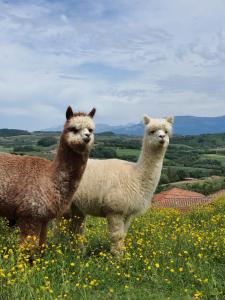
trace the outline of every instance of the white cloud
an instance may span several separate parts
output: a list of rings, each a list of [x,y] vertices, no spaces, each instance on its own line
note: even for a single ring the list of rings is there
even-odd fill
[[[93,106],[97,107],[97,121],[111,123],[125,123],[139,120],[144,112],[158,116],[173,114],[215,115],[223,113],[225,98],[223,85],[225,78],[224,72],[225,62],[225,34],[223,26],[225,17],[225,2],[221,0],[201,0],[197,2],[193,0],[127,1],[117,0],[112,2],[98,1],[87,1],[76,3],[72,1],[31,1],[5,2],[0,0],[0,127],[4,127],[6,118],[1,116],[14,116],[11,126],[18,127],[25,126],[19,117],[33,116],[33,128],[43,128],[40,123],[50,127],[64,120],[64,111],[67,105],[71,104],[80,109],[88,110]],[[88,70],[82,67],[89,65]]]

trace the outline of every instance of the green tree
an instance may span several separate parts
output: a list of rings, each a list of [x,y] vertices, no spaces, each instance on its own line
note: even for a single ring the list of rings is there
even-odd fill
[[[38,146],[47,147],[57,144],[57,139],[54,137],[48,136],[50,137],[44,137],[40,139],[37,143]]]

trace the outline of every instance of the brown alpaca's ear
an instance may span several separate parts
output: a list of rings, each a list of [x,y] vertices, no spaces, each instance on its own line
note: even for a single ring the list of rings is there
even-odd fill
[[[88,117],[89,115],[92,119],[93,118],[96,112],[96,108],[94,108],[89,112]]]
[[[66,119],[69,120],[73,115],[73,111],[71,107],[72,106],[68,106],[66,113]]]

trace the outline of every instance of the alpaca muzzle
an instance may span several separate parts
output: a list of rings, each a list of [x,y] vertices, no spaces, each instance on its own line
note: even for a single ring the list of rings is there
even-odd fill
[[[84,137],[83,140],[87,145],[90,141],[91,139],[91,138],[87,136],[88,137]]]
[[[164,144],[165,143],[165,139],[161,139],[159,142],[160,144]]]

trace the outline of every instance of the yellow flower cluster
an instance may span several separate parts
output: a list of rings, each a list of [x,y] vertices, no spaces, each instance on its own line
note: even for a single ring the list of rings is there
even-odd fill
[[[58,226],[58,232],[51,225],[48,236],[48,245],[39,252],[29,252],[31,246],[27,244],[27,249],[18,249],[18,231],[9,229],[1,219],[0,224],[0,294],[3,299],[53,299],[57,300],[66,299],[109,299],[113,297],[127,299],[214,299],[221,299],[225,293],[223,283],[225,276],[224,266],[225,260],[225,199],[222,199],[210,206],[194,211],[183,213],[168,209],[151,209],[146,215],[136,218],[133,222],[125,242],[125,255],[120,258],[113,257],[109,251],[109,242],[105,219],[88,218],[85,237],[75,235],[70,229],[70,220],[62,220]],[[85,253],[78,248],[79,243],[86,243],[86,249]]]

